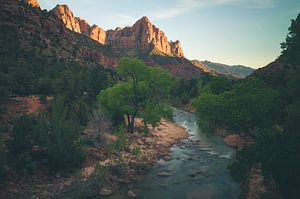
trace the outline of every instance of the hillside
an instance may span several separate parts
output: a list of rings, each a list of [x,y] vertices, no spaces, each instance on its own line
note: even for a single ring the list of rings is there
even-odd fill
[[[192,63],[194,63],[196,65],[200,65],[207,69],[208,71],[212,71],[218,74],[221,74],[227,76],[232,76],[238,78],[244,78],[250,75],[255,69],[254,69],[250,67],[239,65],[232,65],[232,66],[224,64],[211,62],[209,61],[203,61],[193,60]]]
[[[114,68],[118,65],[118,61],[122,56],[136,57],[140,58],[153,66],[159,65],[164,68],[171,70],[174,75],[181,78],[189,78],[199,76],[203,71],[196,67],[185,58],[179,42],[169,42],[163,32],[154,26],[146,16],[138,20],[131,28],[127,27],[123,29],[110,30],[106,31],[95,25],[91,26],[83,20],[74,16],[70,9],[66,5],[62,6],[58,6],[51,11],[41,10],[37,2],[12,0],[12,1],[1,2],[1,18],[0,25],[2,30],[0,34],[1,49],[0,54],[12,58],[17,57],[19,60],[28,61],[27,57],[41,57],[49,61],[54,60],[60,61],[68,65],[75,63],[83,65],[100,65],[110,68]],[[160,53],[152,53],[155,51]]]

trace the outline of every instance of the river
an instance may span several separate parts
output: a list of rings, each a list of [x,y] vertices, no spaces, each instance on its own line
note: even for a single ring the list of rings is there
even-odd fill
[[[197,124],[195,115],[178,109],[174,109],[174,122],[183,126],[188,131],[190,135],[189,139],[184,140],[171,148],[172,154],[172,161],[165,161],[161,160],[144,176],[138,181],[124,187],[124,191],[132,190],[142,199],[237,199],[240,193],[240,186],[231,177],[227,169],[228,165],[232,162],[235,151],[223,143],[223,138],[216,136],[207,136],[206,134],[202,133]],[[158,176],[159,172],[166,172],[171,175],[166,177]]]

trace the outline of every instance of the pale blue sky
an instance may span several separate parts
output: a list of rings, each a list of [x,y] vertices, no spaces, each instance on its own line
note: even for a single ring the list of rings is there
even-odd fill
[[[190,59],[207,60],[228,64],[240,64],[257,68],[264,66],[274,60],[280,54],[280,43],[284,41],[290,24],[290,19],[295,18],[300,11],[300,0],[146,0],[58,0],[39,0],[42,8],[49,10],[53,8],[57,4],[67,4],[75,14],[85,19],[91,24],[96,24],[105,29],[113,29],[118,26],[123,27],[127,25],[132,25],[135,21],[143,16],[148,16],[155,25],[165,32],[169,40],[180,40],[186,57]]]

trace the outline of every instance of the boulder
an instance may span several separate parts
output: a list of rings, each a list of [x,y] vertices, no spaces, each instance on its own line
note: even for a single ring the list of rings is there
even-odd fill
[[[108,196],[112,194],[114,192],[109,188],[104,188],[100,189],[100,192],[99,192],[101,196]]]
[[[170,173],[168,172],[159,172],[157,175],[157,176],[166,177],[170,176]]]
[[[129,190],[127,194],[129,198],[135,198],[136,196],[136,194],[132,191],[130,189],[130,192]]]

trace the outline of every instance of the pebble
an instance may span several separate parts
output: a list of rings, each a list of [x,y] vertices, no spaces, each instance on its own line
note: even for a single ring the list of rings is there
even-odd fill
[[[133,191],[129,190],[131,191],[128,191],[127,195],[129,196],[127,197],[134,198],[136,197],[136,195]]]
[[[165,156],[163,159],[166,161],[171,161],[172,160],[171,156]]]
[[[157,175],[157,176],[166,177],[170,176],[170,173],[168,172],[159,172]]]
[[[111,189],[107,188],[102,188],[100,191],[100,195],[103,196],[108,196],[112,194],[113,192]]]

